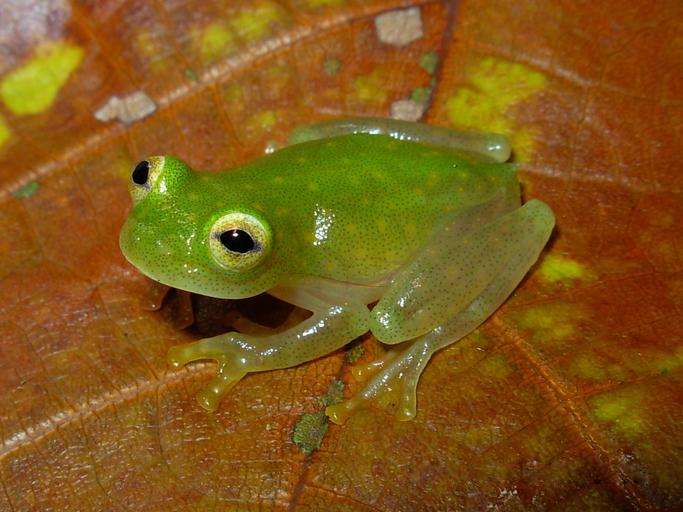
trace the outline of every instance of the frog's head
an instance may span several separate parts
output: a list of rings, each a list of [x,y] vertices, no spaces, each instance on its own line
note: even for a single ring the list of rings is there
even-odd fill
[[[216,183],[211,174],[195,173],[183,162],[171,156],[154,156],[138,163],[131,172],[129,188],[134,206],[120,233],[120,247],[125,257],[144,274],[161,283],[184,290],[220,298],[240,298],[256,295],[274,286],[280,274],[272,256],[273,237],[269,225],[260,213],[242,204]]]

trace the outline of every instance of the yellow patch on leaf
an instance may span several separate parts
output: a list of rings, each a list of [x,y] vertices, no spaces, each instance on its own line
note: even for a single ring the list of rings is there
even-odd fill
[[[593,273],[583,265],[576,261],[564,256],[556,254],[548,254],[542,261],[539,270],[540,276],[546,281],[553,283],[557,282],[570,283],[576,280],[590,280],[594,278]]]
[[[195,37],[198,45],[199,53],[205,62],[213,61],[234,51],[236,47],[235,35],[219,20],[208,25],[198,32]]]
[[[269,0],[260,2],[253,8],[239,12],[231,22],[231,27],[239,37],[247,41],[254,41],[262,39],[271,34],[271,25],[276,22],[282,22],[286,21],[287,17],[286,13],[280,5],[272,1]]]
[[[381,104],[387,100],[387,93],[383,86],[384,85],[381,73],[378,69],[374,69],[371,73],[357,77],[352,83],[354,92],[357,99],[364,103]]]
[[[644,416],[643,403],[644,397],[641,391],[636,388],[630,387],[595,396],[589,402],[591,406],[593,415],[599,422],[605,422],[610,424],[611,428],[627,437],[634,437],[643,433],[647,428],[647,422]]]
[[[68,42],[49,42],[41,45],[35,50],[35,55],[22,66],[14,70],[5,76],[0,83],[0,97],[7,107],[16,115],[37,114],[47,110],[54,102],[60,90],[65,84],[71,74],[79,65],[83,58],[83,49]]]
[[[1,116],[0,119],[0,148],[4,145],[6,141],[10,138],[11,134],[9,127],[5,121]]]
[[[466,76],[471,85],[461,87],[447,101],[446,106],[450,120],[456,127],[473,130],[488,131],[504,134],[510,137],[515,154],[522,160],[527,160],[532,152],[537,130],[530,127],[520,127],[510,116],[509,112],[512,107],[528,99],[546,87],[546,76],[523,65],[492,57],[488,57],[468,67]]]

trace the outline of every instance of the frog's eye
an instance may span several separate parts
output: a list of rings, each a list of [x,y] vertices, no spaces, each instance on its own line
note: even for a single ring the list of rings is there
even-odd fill
[[[239,212],[231,212],[219,218],[212,226],[209,237],[209,246],[213,257],[220,265],[229,270],[242,271],[253,268],[265,258],[270,248],[272,235],[269,227],[264,221],[252,215]]]
[[[150,164],[148,160],[143,160],[136,165],[132,173],[131,178],[134,184],[142,186],[148,186],[149,172],[150,168]]]
[[[136,164],[131,173],[131,184],[130,189],[134,200],[138,201],[142,199],[152,187],[157,180],[164,166],[164,157],[151,157]]]

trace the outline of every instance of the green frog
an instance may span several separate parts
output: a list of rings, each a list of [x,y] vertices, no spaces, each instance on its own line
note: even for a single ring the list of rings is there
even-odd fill
[[[152,156],[137,164],[131,173],[130,188],[134,206],[120,233],[120,246],[126,258],[145,275],[171,287],[219,298],[239,299],[266,292],[313,313],[307,320],[276,335],[255,336],[232,332],[169,349],[169,362],[176,368],[196,360],[211,359],[218,361],[217,375],[198,395],[199,403],[209,411],[217,409],[220,398],[247,373],[291,367],[331,353],[368,331],[378,340],[393,347],[366,367],[373,375],[359,394],[325,410],[332,421],[342,423],[355,410],[371,402],[393,405],[397,419],[408,420],[416,416],[416,386],[432,354],[474,330],[504,302],[537,259],[554,226],[554,215],[547,205],[536,199],[521,204],[519,183],[513,165],[505,163],[511,152],[506,138],[495,134],[457,132],[424,124],[372,118],[357,118],[320,123],[295,130],[289,146],[237,168],[217,173],[197,172],[173,156]]]

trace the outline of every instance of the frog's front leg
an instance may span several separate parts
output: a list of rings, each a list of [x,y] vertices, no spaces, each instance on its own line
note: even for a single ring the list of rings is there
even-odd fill
[[[373,400],[383,405],[395,401],[398,420],[412,419],[416,413],[416,387],[421,373],[434,352],[458,340],[476,328],[504,302],[533,264],[547,241],[554,224],[553,214],[544,203],[534,200],[517,209],[483,225],[475,223],[472,230],[461,229],[458,236],[452,238],[449,225],[417,259],[396,277],[388,291],[372,311],[371,330],[380,341],[393,344],[413,339],[404,350],[390,352],[375,366],[379,371],[359,394],[344,403],[328,407],[326,412],[334,422],[342,423],[354,409]],[[473,215],[472,219],[487,217],[485,209]]]
[[[318,283],[309,283],[299,286],[281,286],[271,291],[274,295],[313,312],[311,317],[284,332],[268,336],[251,336],[234,332],[171,348],[168,354],[169,362],[176,368],[196,360],[213,359],[219,362],[218,374],[197,396],[200,405],[211,412],[217,408],[220,399],[238,381],[248,373],[290,367],[330,353],[348,343],[369,329],[369,312],[364,303],[351,298],[337,297],[323,291]]]
[[[511,147],[507,139],[504,135],[493,133],[458,131],[442,127],[387,118],[357,117],[346,119],[327,121],[311,125],[303,126],[294,130],[290,136],[289,143],[294,144],[331,137],[357,133],[387,135],[399,140],[407,140],[424,143],[440,147],[472,153],[486,160],[497,162],[504,162],[509,159],[511,152]]]

